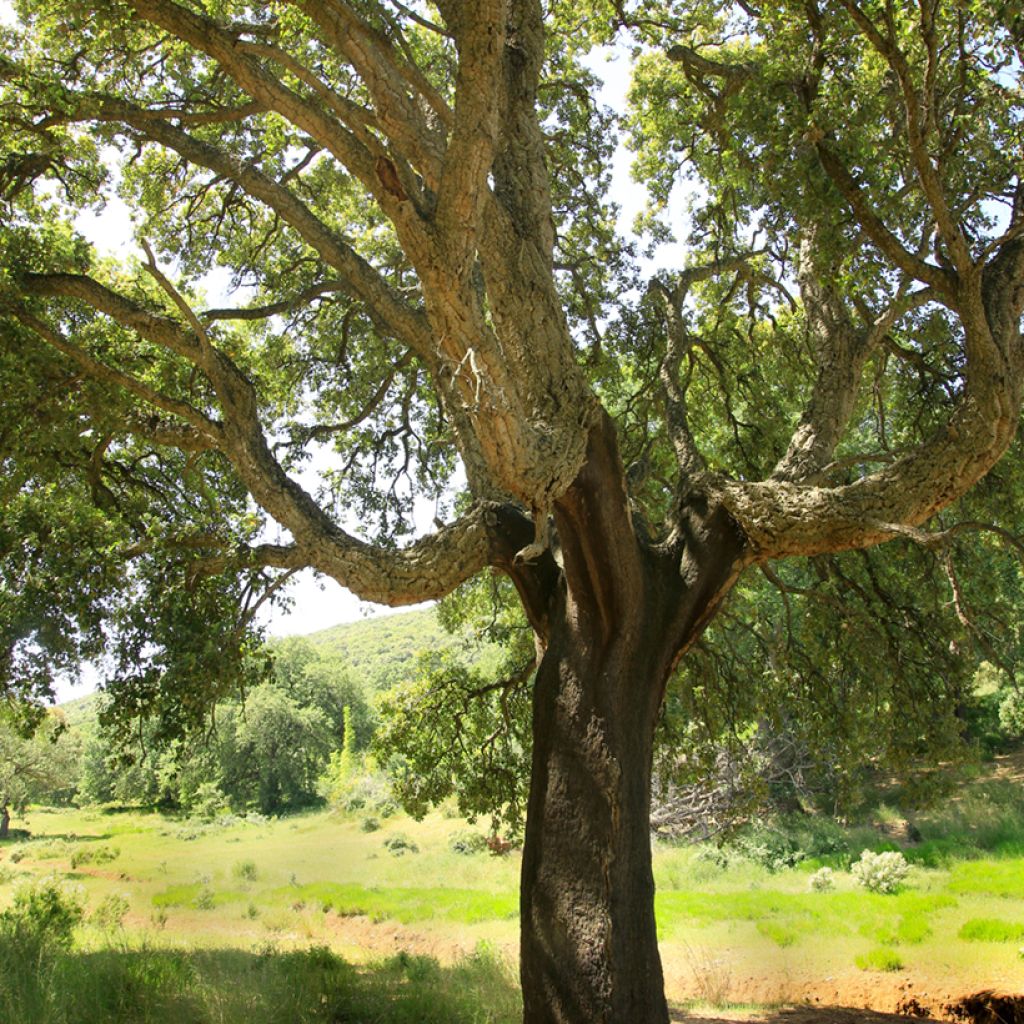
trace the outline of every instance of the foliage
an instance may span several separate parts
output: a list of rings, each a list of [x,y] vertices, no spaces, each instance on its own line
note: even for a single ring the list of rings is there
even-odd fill
[[[69,888],[54,877],[26,881],[15,890],[12,905],[0,914],[0,941],[23,946],[30,957],[39,955],[52,947],[69,948],[72,942],[74,931],[84,917],[84,904],[81,894]]]
[[[420,677],[384,699],[378,757],[395,772],[400,800],[417,813],[454,794],[463,813],[521,829],[527,764],[561,764],[613,809],[583,870],[592,817],[550,816],[580,830],[574,894],[615,918],[623,906],[608,870],[650,894],[645,860],[608,855],[645,809],[651,734],[671,667],[683,660],[660,720],[659,775],[682,785],[750,742],[764,751],[780,736],[798,760],[761,780],[761,803],[847,812],[862,801],[871,773],[971,757],[964,735],[973,673],[982,655],[1014,677],[1019,660],[1021,443],[1014,443],[1021,391],[1022,200],[1018,22],[1009,4],[648,3],[385,4],[252,6],[233,0],[66,6],[58,19],[42,0],[19,0],[16,23],[0,30],[0,392],[0,685],[23,723],[38,720],[56,671],[102,656],[110,750],[85,750],[92,796],[105,792],[113,758],[134,758],[133,792],[188,809],[211,781],[237,807],[272,813],[312,801],[357,687],[327,701],[296,650],[286,686],[275,685],[258,615],[304,566],[396,606],[486,587],[484,568],[509,576],[496,607],[522,602],[520,621],[494,616],[507,641],[493,671],[455,653],[427,652]],[[82,217],[117,196],[130,210],[140,258],[106,259],[82,237]],[[649,199],[631,238],[616,222],[610,165],[623,132]],[[589,56],[607,43],[628,51],[633,84],[623,110],[603,110]],[[600,944],[574,949],[596,1007],[625,957]],[[771,836],[751,836],[748,859],[781,867],[801,854]],[[669,270],[640,263],[678,238],[686,249]],[[433,504],[436,534],[418,537],[417,500]],[[577,686],[594,698],[595,714],[566,715]],[[227,272],[227,294],[208,302],[213,264]],[[609,744],[610,773],[579,753]],[[680,182],[692,182],[685,223],[676,218]],[[552,751],[529,738],[558,719]],[[564,905],[547,893],[537,904],[557,919]],[[527,697],[540,650],[536,705]]]
[[[490,579],[463,586],[442,605],[442,621],[449,630],[471,629],[479,647],[500,653],[486,673],[450,652],[434,652],[421,656],[414,679],[382,695],[378,704],[381,723],[372,748],[388,767],[401,806],[417,817],[454,795],[460,814],[471,821],[484,814],[490,817],[493,830],[502,825],[513,835],[522,829],[529,777],[530,753],[530,680],[536,659],[531,636],[520,611],[510,600],[510,585]]]
[[[855,881],[870,892],[889,894],[897,892],[905,880],[909,871],[909,867],[903,854],[897,851],[885,851],[880,853],[864,850],[858,860],[851,865],[850,871]]]
[[[74,766],[74,755],[68,744],[58,743],[64,726],[57,713],[46,715],[42,721],[29,725],[30,733],[27,738],[19,733],[8,716],[0,706],[0,812],[4,817],[3,826],[6,830],[6,816],[12,810],[19,814],[30,801],[64,802],[73,790]]]
[[[106,931],[111,931],[122,927],[124,919],[130,908],[129,900],[123,895],[118,893],[110,893],[104,897],[89,915],[89,922],[94,925]]]
[[[1024,692],[1019,689],[1013,689],[1005,694],[999,704],[999,722],[1001,727],[1009,737],[1018,738],[1024,736]]]
[[[835,888],[834,875],[834,871],[830,868],[825,866],[820,868],[811,875],[809,879],[809,885],[812,890],[816,892],[828,892]]]
[[[84,844],[77,847],[71,852],[70,863],[73,868],[86,864],[105,864],[117,859],[120,855],[120,848],[98,843],[96,844]]]

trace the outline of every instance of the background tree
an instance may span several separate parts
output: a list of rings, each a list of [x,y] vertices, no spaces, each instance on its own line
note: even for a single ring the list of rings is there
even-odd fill
[[[22,698],[46,695],[48,665],[111,648],[118,717],[154,710],[165,735],[199,724],[211,701],[258,678],[251,615],[301,565],[332,576],[365,599],[399,604],[441,597],[489,565],[511,578],[537,640],[521,907],[524,1010],[526,1021],[666,1021],[656,937],[648,826],[653,739],[669,674],[719,613],[743,574],[766,566],[782,596],[806,588],[800,572],[770,568],[776,559],[813,558],[811,572],[854,578],[833,555],[902,538],[946,558],[979,523],[949,510],[1012,445],[1021,401],[1024,258],[1019,86],[1021,27],[1010,4],[799,2],[774,4],[443,1],[412,7],[389,0],[244,6],[227,0],[65,3],[60,10],[23,0],[0,59],[3,356],[3,666]],[[685,265],[639,282],[606,198],[615,116],[599,107],[581,51],[621,30],[633,48],[635,89],[628,122],[654,205],[648,223],[653,244],[669,235],[656,213],[681,173],[697,179]],[[115,266],[94,256],[73,223],[112,186],[133,208],[143,260]],[[200,280],[214,262],[231,271],[234,306],[206,304]],[[438,532],[410,540],[415,494],[437,502]],[[809,675],[825,693],[843,685],[838,666]],[[330,468],[302,474],[318,451]],[[465,474],[454,520],[448,498]]]
[[[73,752],[56,742],[62,726],[55,713],[41,722],[31,736],[23,736],[5,716],[0,717],[0,839],[8,839],[12,814],[22,814],[29,803],[35,801],[60,802],[74,776],[73,766],[74,760]]]

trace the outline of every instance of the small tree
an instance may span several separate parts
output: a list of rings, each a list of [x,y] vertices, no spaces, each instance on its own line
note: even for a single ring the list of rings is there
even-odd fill
[[[0,840],[8,838],[12,814],[22,813],[31,800],[45,799],[52,791],[65,789],[74,774],[74,762],[73,753],[57,742],[63,724],[53,715],[46,717],[28,737],[21,735],[10,722],[0,716]]]

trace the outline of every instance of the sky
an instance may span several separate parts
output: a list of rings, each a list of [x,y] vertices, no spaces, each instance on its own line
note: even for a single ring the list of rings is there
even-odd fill
[[[316,578],[311,570],[304,570],[288,589],[291,607],[270,609],[265,622],[269,635],[277,637],[314,632],[340,623],[388,613],[391,609],[361,601],[353,594],[329,578]],[[114,195],[103,211],[79,214],[76,225],[101,254],[124,259],[140,250],[134,238],[128,208]],[[628,82],[628,58],[623,51],[607,50],[591,59],[590,66],[605,82],[599,101],[618,109],[623,109]],[[630,154],[621,146],[612,163],[613,198],[621,207],[620,227],[627,236],[634,218],[644,203],[643,189],[632,181],[629,170]],[[228,295],[228,271],[217,267],[203,282],[208,298],[215,304],[245,302],[244,297]],[[69,684],[61,685],[60,699],[80,695],[95,687],[96,672],[87,669],[82,682],[72,690]],[[12,23],[14,19],[9,0],[0,0],[0,23]],[[432,518],[432,507],[416,519],[428,529]],[[315,489],[315,478],[303,481],[308,488]],[[663,253],[659,262],[672,258],[673,253]]]

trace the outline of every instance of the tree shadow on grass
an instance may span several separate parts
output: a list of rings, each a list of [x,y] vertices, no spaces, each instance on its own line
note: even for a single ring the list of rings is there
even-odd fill
[[[29,1024],[206,1024],[213,1019],[221,1024],[433,1024],[518,1024],[522,1012],[516,977],[506,961],[485,947],[455,965],[443,968],[436,960],[402,953],[374,964],[355,966],[324,947],[285,951],[269,945],[254,951],[117,948],[115,944],[99,951],[50,951],[28,964],[15,948],[0,946],[0,1020]]]

